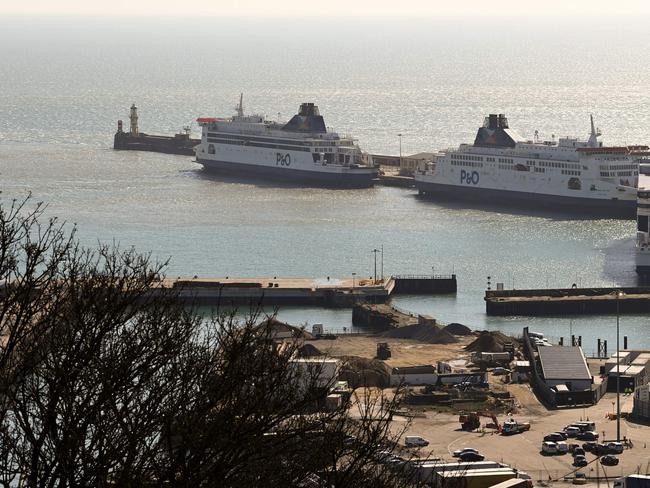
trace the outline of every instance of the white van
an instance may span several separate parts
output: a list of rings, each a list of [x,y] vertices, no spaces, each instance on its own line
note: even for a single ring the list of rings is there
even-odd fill
[[[422,447],[427,446],[429,445],[429,441],[419,436],[406,436],[405,439],[405,446],[408,447]]]
[[[542,453],[548,455],[553,455],[558,453],[558,448],[556,442],[546,441],[542,443]]]
[[[574,422],[572,425],[576,426],[580,428],[581,432],[594,431],[596,431],[596,427],[595,422],[591,421],[580,421],[578,422]]]

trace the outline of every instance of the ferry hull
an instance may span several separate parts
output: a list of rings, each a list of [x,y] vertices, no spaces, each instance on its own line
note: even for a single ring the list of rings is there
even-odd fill
[[[501,207],[506,211],[517,210],[523,208],[541,212],[571,214],[578,214],[590,217],[606,217],[622,219],[634,219],[636,215],[636,201],[596,199],[560,196],[514,191],[509,191],[470,187],[465,187],[420,181],[416,181],[416,186],[420,195],[431,200],[467,202],[478,208]],[[517,209],[513,209],[512,205],[518,205]]]
[[[378,175],[377,170],[370,168],[347,173],[323,172],[311,171],[282,167],[275,168],[267,166],[211,160],[197,158],[197,162],[203,165],[207,171],[223,174],[241,176],[255,180],[266,179],[280,182],[302,184],[318,187],[337,188],[367,188],[373,186],[374,180]]]

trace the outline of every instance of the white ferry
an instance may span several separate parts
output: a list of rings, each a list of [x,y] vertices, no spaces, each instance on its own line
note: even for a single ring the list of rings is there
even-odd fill
[[[378,174],[378,169],[364,164],[362,152],[353,138],[328,131],[316,105],[312,103],[304,103],[300,105],[299,113],[286,123],[271,121],[260,115],[243,115],[243,95],[236,109],[236,115],[229,118],[200,118],[196,120],[202,127],[201,142],[195,149],[196,161],[209,170],[258,178],[265,178],[321,186],[357,188],[370,187]]]
[[[587,141],[567,137],[540,142],[536,131],[534,140],[525,140],[509,127],[504,114],[490,114],[479,129],[473,144],[461,144],[458,149],[441,152],[433,164],[415,176],[416,186],[420,194],[431,198],[473,201],[487,204],[524,206],[544,211],[576,212],[590,215],[605,215],[617,217],[633,218],[635,214],[639,159],[646,146],[605,147],[591,117],[591,133]]]
[[[650,164],[641,164],[638,184],[637,201],[637,223],[636,250],[635,261],[637,274],[643,279],[650,279],[650,233],[649,229],[650,221]]]

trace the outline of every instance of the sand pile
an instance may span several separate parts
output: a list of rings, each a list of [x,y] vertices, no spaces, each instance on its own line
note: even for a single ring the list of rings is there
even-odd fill
[[[474,352],[503,352],[505,343],[515,343],[516,340],[498,331],[481,331],[476,339],[471,343],[465,347],[466,350]]]
[[[442,329],[451,334],[459,336],[466,336],[472,334],[472,330],[468,327],[462,324],[458,323],[451,323],[446,326]]]
[[[431,344],[448,344],[458,342],[458,340],[451,333],[433,325],[416,324],[392,329],[380,335],[383,337],[405,339],[411,339],[419,342]]]
[[[298,350],[298,355],[301,357],[305,357],[322,356],[323,354],[317,347],[309,343],[304,343]]]
[[[346,356],[340,358],[343,362],[339,375],[339,380],[348,381],[350,388],[356,388],[364,386],[384,388],[390,386],[390,373],[388,368],[382,361],[374,359],[369,359],[353,356]]]

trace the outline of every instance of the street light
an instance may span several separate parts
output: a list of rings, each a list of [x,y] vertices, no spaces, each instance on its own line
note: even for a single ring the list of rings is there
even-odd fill
[[[620,297],[625,294],[619,290],[615,292],[616,296],[616,311],[617,315],[616,322],[616,352],[617,356],[616,365],[617,370],[616,393],[616,405],[617,409],[616,412],[617,442],[620,442],[620,418],[621,414],[620,407],[620,339],[619,329],[620,319]]]
[[[399,163],[400,169],[402,166],[402,134],[400,133],[398,134],[399,140]]]
[[[355,286],[355,279],[356,273],[354,272],[350,273],[352,274],[352,290],[354,294]]]
[[[377,253],[381,252],[380,250],[375,248],[371,251],[374,255],[374,283],[372,284],[376,284],[377,282]]]

